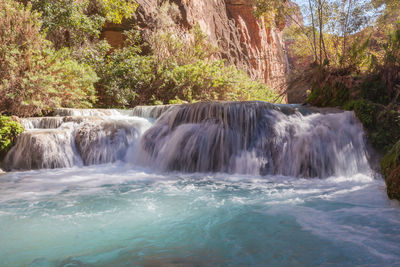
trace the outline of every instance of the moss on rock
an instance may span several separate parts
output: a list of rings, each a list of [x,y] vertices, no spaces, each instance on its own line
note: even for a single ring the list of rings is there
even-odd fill
[[[386,155],[382,158],[381,164],[382,174],[384,175],[387,187],[387,191],[389,198],[394,199],[400,200],[400,141],[398,141]]]
[[[377,151],[384,153],[388,151],[392,148],[396,141],[400,139],[400,124],[398,118],[400,114],[396,111],[392,109],[388,109],[384,106],[364,99],[359,99],[357,100],[352,100],[343,105],[342,108],[346,110],[353,110],[363,125],[367,133],[369,141]]]

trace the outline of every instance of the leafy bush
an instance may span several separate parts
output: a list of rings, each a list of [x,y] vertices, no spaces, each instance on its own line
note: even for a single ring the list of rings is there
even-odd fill
[[[99,93],[100,99],[99,104],[105,107],[127,107],[132,106],[135,104],[148,104],[151,97],[155,93],[156,85],[162,82],[156,82],[156,66],[153,56],[143,56],[138,54],[138,49],[134,46],[129,46],[115,51],[107,57],[104,65],[98,65],[98,72],[101,78],[99,85]]]
[[[138,2],[131,0],[97,0],[97,1],[100,5],[102,8],[102,10],[101,14],[109,21],[117,24],[121,23],[123,18],[131,18],[133,14],[136,10],[138,6]]]
[[[24,131],[24,128],[17,122],[6,116],[0,116],[0,160],[3,158],[14,143],[15,138],[21,133]]]
[[[7,113],[20,116],[29,116],[43,113],[60,106],[71,107],[90,107],[95,100],[95,92],[93,84],[97,81],[96,73],[86,64],[79,63],[71,57],[70,50],[66,49],[55,51],[50,42],[46,40],[41,30],[40,15],[36,12],[32,11],[30,6],[25,7],[21,4],[11,0],[0,0],[0,64],[2,68],[0,74],[0,113]]]
[[[177,101],[190,102],[210,100],[263,100],[272,102],[279,96],[261,82],[253,81],[242,71],[237,70],[234,66],[226,66],[223,60],[209,61],[205,59],[198,59],[191,63],[181,65],[176,61],[172,60],[166,64],[159,64],[156,55],[141,55],[137,46],[132,45],[121,49],[116,50],[108,56],[106,65],[101,74],[101,80],[99,84],[103,87],[103,98],[99,101],[105,106],[129,107],[139,104],[153,104],[157,101],[164,103],[173,103]]]
[[[147,44],[142,40],[139,32],[134,30],[127,32],[127,46],[116,50],[106,58],[105,64],[98,65],[97,72],[100,76],[100,104],[106,107],[118,106],[123,108],[141,104],[192,102],[211,100],[263,100],[272,102],[278,100],[278,95],[261,82],[251,80],[247,74],[233,66],[226,66],[224,61],[215,59],[214,55],[217,50],[207,39],[198,26],[193,27],[188,38],[184,41],[180,35],[179,29],[174,29],[176,17],[179,12],[175,5],[163,4],[156,20],[157,26]],[[150,54],[145,54],[143,50],[148,50],[152,50]]]
[[[209,62],[201,60],[193,64],[187,64],[182,66],[178,66],[165,73],[165,75],[171,75],[167,77],[173,85],[173,95],[180,99],[190,102],[196,101],[219,100],[261,100],[273,102],[278,98],[277,94],[260,82],[251,80],[246,73],[237,69],[233,66],[226,67],[224,61],[220,60]]]
[[[41,14],[41,18],[43,22],[42,27],[47,33],[47,38],[54,43],[57,48],[68,47],[78,47],[94,40],[99,37],[103,26],[106,20],[113,23],[121,23],[123,18],[131,18],[135,11],[138,5],[135,1],[129,0],[40,0],[31,0],[32,8]]]
[[[83,43],[88,39],[99,35],[105,20],[103,17],[97,14],[93,14],[89,15],[87,11],[89,7],[89,1],[87,0],[82,1],[70,0],[31,0],[32,9],[41,14],[42,27],[47,33],[47,38],[54,43],[57,48],[61,48],[65,46],[71,47]]]

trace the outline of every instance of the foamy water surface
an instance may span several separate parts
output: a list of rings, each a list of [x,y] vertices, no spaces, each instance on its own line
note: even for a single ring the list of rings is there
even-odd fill
[[[220,265],[247,266],[251,265],[290,266],[312,266],[316,265],[339,266],[369,265],[380,266],[398,266],[400,262],[400,205],[386,197],[384,180],[361,173],[350,177],[334,177],[323,179],[304,179],[281,176],[251,176],[247,175],[160,173],[119,162],[114,164],[77,168],[15,172],[0,176],[0,266],[117,266],[170,265],[177,266]]]

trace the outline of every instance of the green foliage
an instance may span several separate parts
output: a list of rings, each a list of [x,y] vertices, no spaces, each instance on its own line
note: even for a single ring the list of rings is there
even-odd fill
[[[241,100],[258,99],[272,102],[278,96],[265,85],[259,82],[253,81],[243,72],[232,66],[226,67],[223,60],[210,61],[198,58],[194,61],[194,56],[188,57],[195,63],[179,64],[180,58],[171,58],[169,62],[164,61],[159,65],[160,59],[153,55],[141,55],[141,50],[138,46],[132,45],[115,51],[107,57],[107,62],[103,70],[100,83],[103,88],[103,97],[100,102],[104,106],[130,107],[139,104],[152,104],[156,101],[164,103],[192,102],[204,100]]]
[[[396,26],[390,34],[384,44],[384,53],[383,60],[376,63],[374,67],[368,71],[364,72],[359,72],[355,67],[341,68],[336,68],[328,67],[316,69],[308,74],[312,78],[313,89],[308,99],[309,103],[319,106],[340,106],[346,109],[353,110],[362,123],[368,134],[369,140],[376,149],[383,152],[391,148],[400,138],[399,106],[400,86],[400,26]],[[367,45],[366,43],[355,46],[354,51],[349,53],[350,57],[356,65],[360,65],[357,58],[362,54]]]
[[[325,83],[322,87],[316,85],[311,92],[308,98],[308,102],[314,105],[325,107],[333,106],[334,107],[342,106],[349,98],[349,90],[345,87],[343,83],[339,82],[335,82],[334,84]]]
[[[78,47],[94,40],[99,37],[103,26],[106,21],[119,24],[125,18],[130,19],[139,5],[134,0],[44,0],[29,0],[30,4],[32,5],[32,9],[40,13],[43,22],[42,27],[47,33],[47,38],[54,43],[57,48],[68,47]]]
[[[381,169],[384,176],[389,176],[392,171],[400,164],[400,142],[397,142],[382,159],[381,162]]]
[[[372,73],[366,77],[365,78],[360,85],[360,97],[367,100],[377,103],[385,105],[389,104],[390,100],[390,95],[387,90],[386,86],[382,80],[380,75],[376,73]]]
[[[11,0],[0,0],[0,64],[2,68],[0,75],[0,113],[7,113],[22,116],[29,116],[43,113],[60,106],[71,107],[89,107],[95,100],[93,83],[98,80],[95,73],[88,65],[79,63],[71,57],[70,50],[64,49],[57,51],[53,49],[51,44],[41,32],[41,25],[38,13],[31,11],[30,5],[26,7]]]
[[[97,0],[99,1],[102,8],[103,12],[102,12],[107,20],[113,23],[120,24],[124,18],[131,18],[133,14],[136,10],[138,6],[138,5],[135,1],[131,0]]]
[[[346,57],[345,59],[343,54],[339,56],[339,63],[343,64],[344,61],[346,61],[348,67],[352,68],[357,71],[358,70],[362,69],[362,68],[370,65],[370,56],[367,50],[369,46],[370,42],[370,38],[354,38],[353,42],[347,54],[346,53],[347,59]]]
[[[120,107],[130,107],[137,103],[144,103],[148,104],[152,94],[154,94],[154,88],[156,81],[156,66],[153,56],[143,56],[138,54],[138,49],[134,46],[129,46],[115,51],[106,58],[106,62],[100,73],[101,80],[99,82],[101,86],[100,98],[100,105],[107,107],[111,107],[115,106]]]
[[[105,21],[104,17],[93,11],[89,15],[89,9],[96,9],[96,7],[90,4],[89,0],[75,1],[77,0],[31,0],[32,8],[41,14],[42,26],[44,30],[46,30],[48,39],[53,42],[56,47],[59,48],[66,46],[70,47],[79,45],[85,42],[89,39],[99,36],[103,25]]]
[[[382,174],[384,175],[387,186],[387,191],[389,198],[394,199],[400,200],[400,141],[395,144],[383,158],[381,161],[381,166]]]
[[[253,2],[255,6],[254,12],[257,17],[264,17],[265,21],[269,27],[274,26],[282,30],[285,26],[287,18],[287,14],[290,13],[290,9],[286,0],[257,0]]]
[[[311,84],[311,92],[307,98],[307,102],[312,105],[323,107],[327,107],[331,106],[335,107],[339,107],[346,103],[350,99],[350,95],[349,84],[352,85],[353,83],[353,77],[349,77],[340,72],[334,71],[327,67],[326,66],[322,67],[317,66],[309,70],[305,75],[308,80],[307,83]]]
[[[259,82],[251,80],[245,73],[232,66],[226,66],[224,61],[212,59],[217,49],[208,42],[198,25],[191,30],[189,40],[183,41],[175,30],[170,30],[175,26],[174,17],[179,13],[175,5],[163,4],[157,18],[157,26],[147,45],[142,39],[139,32],[135,30],[126,32],[127,40],[127,46],[116,50],[107,56],[105,63],[96,69],[100,76],[100,105],[106,107],[129,107],[139,104],[170,103],[191,102],[211,100],[265,100],[271,102],[278,99],[278,95],[271,90],[265,85]],[[150,47],[151,54],[142,53]]]
[[[120,0],[40,0],[20,1],[26,5],[19,4],[12,0],[0,0],[2,16],[0,20],[0,59],[3,69],[0,75],[0,112],[24,116],[39,115],[48,112],[57,107],[90,107],[96,100],[94,86],[95,82],[99,100],[98,105],[104,107],[129,107],[139,104],[186,102],[193,102],[203,100],[247,100],[252,99],[273,101],[279,98],[266,85],[250,79],[246,73],[231,66],[227,66],[223,60],[218,59],[216,47],[210,44],[207,37],[198,26],[193,27],[189,35],[182,34],[177,23],[180,19],[180,12],[177,6],[168,2],[161,5],[155,19],[155,28],[152,35],[146,42],[142,40],[140,32],[134,29],[125,32],[127,41],[126,46],[112,51],[110,45],[105,41],[100,41],[98,37],[105,22],[121,23],[122,19],[131,17],[138,5],[136,1]]]
[[[386,88],[389,96],[397,100],[400,92],[400,21],[397,22],[392,31],[388,34],[386,42],[384,44],[384,54],[383,63],[377,66],[375,70],[378,73]]]
[[[190,31],[190,39],[184,41],[185,37],[181,35],[179,28],[176,23],[179,19],[180,12],[177,5],[165,2],[159,9],[156,19],[156,23],[157,27],[155,28],[151,37],[150,36],[149,44],[157,62],[161,68],[167,68],[171,65],[175,64],[179,65],[192,64],[200,60],[204,60],[208,61],[219,51],[216,47],[209,43],[206,35],[200,29],[199,25],[195,25]]]
[[[399,62],[400,56],[400,22],[397,22],[393,31],[388,34],[388,36],[387,41],[384,46],[385,54],[384,60],[385,64],[394,64],[398,66],[400,66],[400,60]]]
[[[178,66],[165,73],[167,79],[172,82],[174,91],[178,98],[189,102],[215,100],[262,100],[272,102],[277,99],[277,95],[265,85],[259,82],[251,80],[244,71],[238,71],[234,66],[225,67],[224,61],[220,60],[211,62],[201,60],[193,64],[187,64],[182,66]]]
[[[15,139],[18,135],[24,131],[24,129],[19,123],[15,121],[10,117],[4,116],[0,116],[0,160],[5,156],[14,143]]]

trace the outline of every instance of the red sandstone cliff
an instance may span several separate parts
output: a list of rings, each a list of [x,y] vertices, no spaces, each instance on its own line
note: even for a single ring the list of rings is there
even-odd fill
[[[208,35],[211,42],[212,42],[220,48],[220,57],[226,59],[228,63],[233,64],[240,68],[245,70],[250,74],[252,78],[259,79],[265,82],[277,91],[282,92],[285,88],[288,65],[282,33],[279,29],[265,27],[264,19],[258,19],[254,16],[252,7],[248,0],[174,0],[173,2],[178,5],[181,15],[180,26],[181,30],[188,32],[191,27],[197,23],[204,33]],[[158,0],[137,0],[140,5],[136,15],[135,22],[145,31],[151,31],[152,25],[157,9]],[[128,25],[106,25],[103,35],[113,46],[118,46],[122,44],[122,37],[121,32]]]

